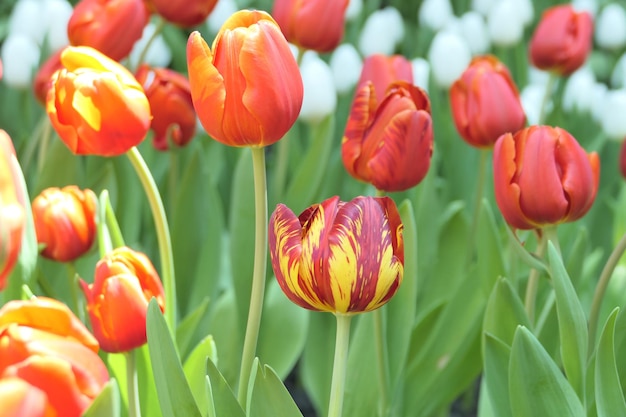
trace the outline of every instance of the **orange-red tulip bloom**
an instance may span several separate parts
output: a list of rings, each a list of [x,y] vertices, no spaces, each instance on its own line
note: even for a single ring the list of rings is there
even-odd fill
[[[357,92],[346,127],[341,149],[343,163],[346,169],[354,178],[373,184],[378,190],[389,191],[403,191],[416,185],[427,175],[433,150],[433,129],[430,111],[430,102],[426,93],[421,89],[405,82],[396,82],[389,87],[386,95],[380,103],[376,100],[373,84],[367,83]]]
[[[583,65],[592,47],[593,27],[593,21],[591,15],[585,11],[577,12],[570,3],[551,7],[544,12],[530,42],[529,53],[532,64],[539,69],[552,71],[560,75],[568,75],[572,73]]]
[[[600,164],[598,156],[595,152],[588,154],[568,132],[558,127],[540,126],[532,126],[511,134],[504,134],[495,144],[493,158],[493,170],[496,201],[505,219],[514,229],[538,229],[548,225],[574,221],[584,216],[593,204],[598,188]]]
[[[44,248],[41,253],[44,257],[61,262],[73,261],[81,256],[91,248],[96,235],[96,221],[97,199],[95,193],[89,189],[82,190],[73,185],[62,188],[52,187],[41,192],[32,202],[32,210],[38,243],[43,244]]]
[[[2,409],[0,409],[0,416],[5,417],[52,417],[56,415],[55,411],[49,403],[45,392],[16,377],[7,377],[0,380],[0,404],[2,404]]]
[[[46,102],[48,92],[52,86],[52,76],[59,70],[63,68],[60,58],[62,52],[65,48],[61,48],[51,55],[48,58],[39,69],[35,76],[33,83],[33,88],[34,94],[38,101],[44,105]]]
[[[99,342],[102,349],[108,352],[124,352],[141,346],[147,342],[146,329],[146,319],[148,304],[152,297],[155,297],[162,311],[164,310],[164,291],[158,275],[150,260],[145,254],[134,251],[127,247],[120,247],[115,249],[98,262],[95,272],[93,285],[81,281],[82,288],[87,300],[87,306],[94,335]]]
[[[402,281],[404,266],[403,226],[395,203],[389,197],[358,197],[348,202],[341,202],[337,196],[310,207],[298,216],[283,204],[278,205],[269,222],[269,251],[274,272],[280,286],[289,299],[300,306],[312,310],[344,314],[360,313],[377,309],[388,301],[394,295]]]
[[[356,93],[369,81],[373,84],[377,100],[381,101],[385,97],[388,87],[393,83],[397,81],[405,81],[410,84],[413,84],[413,72],[411,63],[402,55],[395,55],[389,56],[381,54],[374,54],[365,58],[358,83],[357,82]]]
[[[458,132],[465,141],[474,147],[483,148],[491,148],[497,139],[503,134],[517,131],[525,126],[525,114],[521,104],[518,90],[506,66],[493,56],[483,56],[474,58],[458,80],[454,82],[449,91],[452,115]]]
[[[149,7],[169,22],[184,27],[188,27],[198,25],[204,22],[214,8],[218,0],[147,0]]]
[[[190,85],[194,106],[201,122],[208,134],[218,141],[227,145],[260,147],[272,144],[281,139],[296,121],[301,108],[303,96],[303,85],[298,66],[280,29],[274,20],[266,12],[244,10],[235,13],[225,22],[210,49],[197,31],[190,35],[187,46],[187,59]]]
[[[157,150],[166,151],[171,144],[180,147],[184,146],[193,138],[196,128],[196,115],[192,101],[189,82],[185,76],[166,68],[152,68],[145,64],[136,71],[136,79],[142,84],[151,107],[153,115],[151,127],[154,133],[153,145]]]
[[[11,139],[5,131],[0,128],[0,291],[6,287],[8,277],[16,263],[20,252],[25,223],[26,191],[22,174]]]
[[[106,156],[116,156],[124,153],[141,142],[149,129],[151,121],[150,105],[141,86],[130,72],[118,63],[108,58],[93,48],[85,47],[68,47],[61,53],[61,61],[64,67],[52,77],[52,85],[47,96],[46,109],[53,126],[62,140],[73,153]]]
[[[88,46],[96,49],[116,61],[123,59],[130,53],[135,42],[141,38],[143,31],[149,20],[149,12],[143,0],[81,0],[76,5],[68,24],[68,38],[72,46]]]
[[[343,37],[345,22],[345,13],[349,0],[275,0],[271,14],[279,25],[287,40],[303,49],[309,49],[321,52],[330,52],[338,46]]]

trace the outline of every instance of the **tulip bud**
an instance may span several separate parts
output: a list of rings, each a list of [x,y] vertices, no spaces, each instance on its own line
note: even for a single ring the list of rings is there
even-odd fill
[[[430,65],[427,60],[417,57],[411,61],[413,81],[415,85],[421,88],[428,93],[429,82],[430,76]]]
[[[488,29],[492,44],[502,47],[510,47],[519,43],[523,37],[524,21],[520,15],[520,8],[515,0],[501,0],[494,5],[490,11],[487,19]]]
[[[623,114],[626,114],[626,89],[608,91],[604,98],[604,111],[602,112],[601,123],[602,129],[603,131],[609,139],[621,141],[626,137],[626,119]]]
[[[622,48],[626,45],[626,11],[622,5],[615,3],[609,3],[601,11],[597,21],[595,36],[596,43],[602,48],[614,50],[618,50]]]
[[[586,113],[590,111],[592,103],[591,104],[591,99],[596,81],[594,74],[588,67],[582,67],[582,68],[574,72],[567,80],[563,94],[562,103],[563,110],[568,112],[575,111],[582,113]]]
[[[95,193],[89,189],[81,190],[74,185],[61,188],[53,187],[45,189],[33,200],[32,206],[33,216],[38,243],[45,245],[41,253],[45,257],[60,262],[67,262],[75,260],[87,252],[92,246],[96,233],[96,219],[97,199]]]
[[[513,134],[508,133],[499,138],[494,147],[493,163],[494,186],[496,201],[502,214],[508,224],[517,229],[538,229],[545,226],[574,221],[584,216],[593,204],[598,189],[600,161],[596,153],[587,154],[574,138],[564,129],[545,126],[531,126]]]
[[[458,132],[467,143],[478,148],[491,148],[495,142],[502,134],[519,130],[525,125],[525,116],[517,88],[507,68],[494,56],[489,55],[474,58],[468,67],[457,81],[451,86],[449,93],[453,118]]]
[[[283,204],[278,205],[269,222],[269,251],[274,272],[280,286],[289,299],[301,307],[316,311],[325,311],[337,314],[352,314],[374,310],[386,303],[396,292],[402,280],[404,265],[403,226],[395,204],[391,198],[358,197],[348,202],[341,202],[337,196],[310,207],[297,217]]]
[[[203,23],[217,4],[218,0],[147,0],[151,7],[168,22],[184,27],[191,27]]]
[[[68,45],[69,43],[67,27],[73,11],[72,5],[66,0],[45,0],[45,16],[47,16],[48,25],[46,37],[49,50],[55,51]]]
[[[353,21],[358,17],[360,16],[363,8],[363,0],[349,0],[345,15],[346,20],[349,21]]]
[[[449,0],[424,0],[419,8],[418,19],[420,26],[424,26],[436,32],[444,28],[449,20],[453,18],[453,11]]]
[[[374,12],[365,20],[359,39],[358,48],[361,52],[363,56],[367,56],[379,53],[385,55],[390,55],[394,53],[396,46],[404,36],[404,23],[398,10],[393,7],[389,6]]]
[[[44,15],[43,10],[43,5],[41,0],[18,0],[15,4],[10,16],[8,24],[8,35],[22,35],[27,37],[38,46],[41,47],[46,34],[48,22],[48,16]]]
[[[60,57],[64,49],[59,49],[51,55],[48,58],[40,67],[35,76],[33,83],[33,91],[36,98],[42,105],[45,105],[48,92],[52,86],[52,76],[59,70],[63,68]]]
[[[471,53],[467,44],[464,40],[457,35],[444,31],[440,31],[435,36],[429,49],[428,58],[432,69],[431,73],[438,86],[442,88],[448,88],[462,73],[471,61]]]
[[[363,63],[358,52],[352,44],[345,43],[339,46],[334,51],[330,60],[330,65],[333,75],[336,89],[339,94],[344,94],[351,90],[356,84],[359,79]]]
[[[32,82],[33,74],[36,70],[40,57],[40,48],[32,39],[22,34],[15,34],[7,37],[2,44],[1,54],[1,58],[4,64],[4,82],[8,85],[14,88],[23,89],[28,88]]]
[[[487,16],[492,8],[496,2],[496,0],[471,0],[471,10],[475,11],[483,15],[483,16]]]
[[[408,60],[404,57],[400,55],[387,56],[380,54],[374,54],[367,57],[364,61],[359,80],[357,84],[357,91],[361,89],[366,83],[371,82],[377,99],[382,100],[386,93],[389,86],[396,81],[405,81],[411,85],[413,82],[413,68]]]
[[[151,116],[149,103],[140,84],[126,68],[92,48],[86,47],[67,47],[61,54],[60,58],[64,68],[53,76],[52,85],[47,95],[46,109],[53,126],[61,139],[74,154],[112,156],[123,154],[141,142],[149,129]]]
[[[319,122],[329,115],[335,112],[337,104],[337,93],[334,84],[333,75],[329,66],[313,51],[308,51],[303,58],[301,66],[301,72],[304,88],[304,93],[302,106],[299,117],[307,122],[315,124]]]
[[[548,9],[544,12],[541,19],[532,36],[529,49],[530,59],[533,65],[540,69],[552,71],[563,76],[570,74],[583,65],[591,49],[593,30],[593,23],[591,15],[586,12],[576,12],[571,5],[559,5]]]
[[[476,12],[469,11],[463,15],[460,20],[462,34],[468,45],[472,54],[484,54],[490,49],[491,44],[486,23],[482,15]]]
[[[153,296],[157,301],[160,308],[164,312],[164,291],[156,270],[146,255],[126,247],[119,247],[109,253],[97,263],[94,278],[94,284],[88,284],[81,280],[81,285],[87,301],[87,306],[94,335],[104,351],[116,353],[127,351],[141,346],[147,342],[146,329],[146,317],[148,305]]]
[[[281,139],[294,123],[301,109],[303,96],[302,79],[296,62],[283,35],[275,21],[266,12],[242,10],[230,17],[219,32],[210,49],[198,32],[193,32],[187,41],[187,59],[192,98],[198,116],[205,130],[216,140],[229,146],[249,146],[260,147],[269,145]]]

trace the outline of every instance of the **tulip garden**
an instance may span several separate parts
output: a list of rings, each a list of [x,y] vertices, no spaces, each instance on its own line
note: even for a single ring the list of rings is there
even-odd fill
[[[8,0],[0,4],[0,417],[470,417],[626,417],[626,257],[626,23],[626,5],[620,0],[387,0]]]

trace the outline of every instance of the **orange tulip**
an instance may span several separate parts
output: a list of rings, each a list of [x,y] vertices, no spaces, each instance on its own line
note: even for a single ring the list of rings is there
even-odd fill
[[[151,120],[150,106],[142,88],[131,73],[118,63],[108,58],[93,48],[85,47],[67,47],[61,54],[61,61],[64,67],[52,77],[52,86],[47,94],[46,109],[53,126],[62,140],[74,154],[90,154],[102,156],[115,156],[125,153],[143,140],[150,126]]]
[[[16,377],[8,377],[0,380],[0,403],[3,407],[0,411],[0,416],[5,417],[54,417],[56,413],[49,403],[45,392]]]
[[[400,81],[405,81],[410,84],[413,84],[413,72],[411,63],[402,55],[387,56],[382,54],[374,54],[365,58],[361,72],[360,78],[357,84],[356,93],[369,81],[373,84],[376,99],[380,101],[386,95],[387,89],[393,82]]]
[[[48,92],[52,86],[52,76],[59,70],[63,68],[60,58],[62,52],[65,48],[61,48],[50,56],[39,69],[36,74],[33,83],[33,88],[34,94],[38,101],[44,105],[45,105]]]
[[[272,15],[280,27],[287,40],[303,49],[309,49],[321,52],[330,52],[338,46],[343,37],[345,22],[345,13],[349,0],[310,0],[306,1],[294,0],[275,0]]]
[[[416,185],[427,175],[433,150],[433,131],[429,99],[426,93],[416,86],[403,82],[392,83],[380,104],[376,99],[373,84],[369,82],[359,89],[354,100],[342,142],[342,160],[347,171],[355,178],[373,184],[378,190],[389,191],[403,191]]]
[[[297,217],[283,204],[278,205],[269,222],[269,251],[274,272],[280,286],[289,299],[300,306],[311,310],[345,314],[365,312],[379,308],[394,295],[402,281],[404,266],[403,226],[395,203],[389,197],[358,197],[348,202],[341,202],[337,196],[310,207]]]
[[[143,0],[81,0],[76,5],[68,24],[68,38],[72,46],[88,46],[98,50],[113,60],[118,61],[126,57],[130,52],[135,42],[141,38],[143,31],[149,20],[149,12]]]
[[[198,25],[204,22],[215,7],[217,0],[148,0],[149,8],[157,13],[169,22],[184,27],[188,27]]]
[[[525,114],[521,104],[518,90],[506,66],[493,56],[482,56],[474,58],[458,80],[453,83],[449,92],[452,114],[457,130],[463,139],[472,146],[480,148],[491,148],[497,139],[502,135],[509,132],[515,132],[525,126]]]
[[[153,265],[145,254],[134,251],[127,247],[120,247],[115,249],[98,262],[95,272],[93,284],[88,284],[81,280],[81,285],[87,301],[87,306],[94,334],[102,349],[108,352],[124,352],[141,346],[147,342],[146,329],[146,317],[149,300],[154,296],[163,312],[164,310],[164,291],[158,275]]]
[[[208,134],[225,145],[262,147],[277,142],[289,130],[297,118],[302,104],[303,92],[302,78],[295,60],[284,37],[275,21],[266,12],[243,10],[232,15],[223,25],[210,49],[197,31],[190,35],[187,46],[187,60],[192,99],[199,118]]]
[[[33,200],[32,208],[37,238],[37,241],[45,246],[41,253],[44,257],[61,262],[73,261],[87,252],[92,246],[96,233],[96,221],[97,199],[95,193],[89,189],[81,190],[76,186],[71,185],[63,188],[52,187],[44,190]]]
[[[544,12],[530,42],[529,53],[532,64],[539,69],[553,71],[558,74],[565,76],[572,73],[583,65],[591,49],[593,33],[593,21],[591,15],[586,11],[577,12],[570,3],[551,7]]]
[[[164,151],[172,144],[179,147],[185,146],[194,136],[196,128],[196,115],[192,101],[189,83],[186,77],[174,71],[164,68],[154,69],[145,64],[137,70],[136,75],[138,82],[142,84],[152,109],[153,116],[151,128],[154,132],[153,144],[156,149]]]
[[[536,229],[555,224],[574,221],[584,216],[593,204],[598,188],[600,163],[597,153],[587,154],[574,138],[564,129],[545,126],[532,126],[521,130],[514,134],[508,133],[499,138],[494,146],[493,163],[495,194],[496,201],[506,221],[513,227],[519,229]]]
[[[8,277],[16,263],[20,252],[25,222],[26,192],[21,171],[11,139],[5,131],[0,129],[0,256],[0,291],[6,287]]]

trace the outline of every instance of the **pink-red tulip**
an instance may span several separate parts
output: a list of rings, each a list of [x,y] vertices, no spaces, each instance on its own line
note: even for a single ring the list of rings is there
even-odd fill
[[[356,93],[368,82],[372,82],[377,100],[380,101],[385,97],[388,87],[393,83],[397,81],[405,81],[410,84],[413,84],[413,72],[411,63],[402,55],[395,55],[389,56],[381,54],[374,54],[365,58],[358,83],[357,82]]]
[[[194,26],[203,23],[215,7],[218,0],[147,0],[149,8],[157,13],[170,23],[184,27]]]

